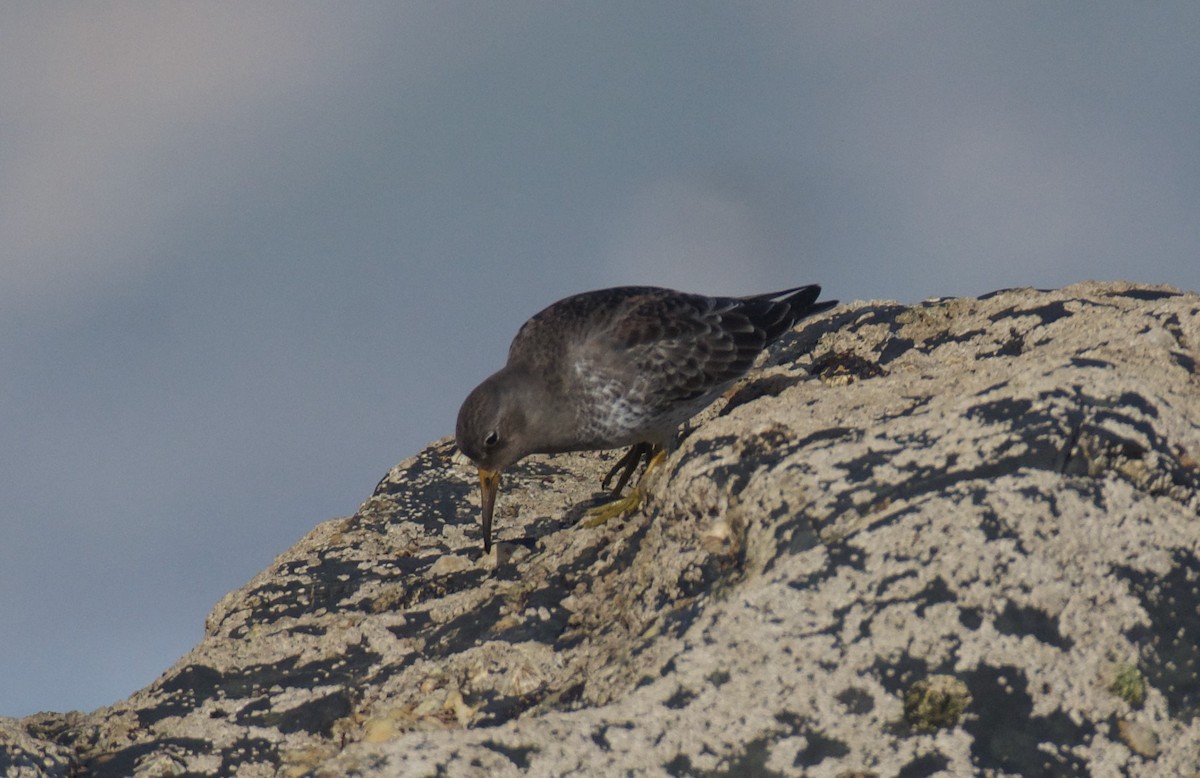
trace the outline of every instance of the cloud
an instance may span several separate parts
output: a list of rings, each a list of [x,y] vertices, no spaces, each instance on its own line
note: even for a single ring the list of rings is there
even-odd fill
[[[631,199],[613,234],[613,246],[607,257],[607,268],[613,283],[662,285],[709,294],[753,293],[769,282],[770,259],[775,255],[770,232],[752,196],[709,180],[663,178],[647,182]]]
[[[9,13],[0,35],[0,103],[6,140],[0,154],[0,232],[5,248],[0,267],[0,309],[59,307],[134,283],[164,261],[161,245],[177,236],[198,206],[226,202],[253,174],[263,175],[263,158],[281,136],[300,136],[312,122],[336,121],[328,107],[349,89],[360,88],[366,73],[396,89],[434,75],[453,58],[478,56],[471,40],[489,33],[485,21],[454,10],[365,6],[358,10],[260,2],[254,5],[34,4]],[[468,44],[458,49],[443,45],[449,38]],[[387,72],[371,65],[386,56]],[[288,159],[289,170],[303,165]]]
[[[7,107],[5,170],[0,181],[0,231],[6,245],[0,290],[4,306],[70,301],[87,292],[122,284],[157,263],[152,238],[191,204],[196,194],[212,185],[201,156],[213,151],[207,139],[209,128],[244,121],[248,112],[268,113],[282,102],[336,81],[338,69],[314,53],[311,44],[329,19],[313,14],[273,14],[253,7],[173,5],[66,5],[26,14],[4,34],[0,94]]]

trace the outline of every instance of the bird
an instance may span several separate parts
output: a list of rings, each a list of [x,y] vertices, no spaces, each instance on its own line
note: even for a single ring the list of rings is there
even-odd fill
[[[455,434],[457,448],[477,466],[481,493],[483,547],[485,555],[491,551],[493,517],[502,471],[528,455],[631,447],[601,482],[604,490],[618,470],[622,474],[613,493],[619,495],[643,458],[648,468],[629,496],[595,510],[588,526],[636,508],[641,499],[640,482],[670,450],[679,426],[709,405],[749,371],[759,354],[804,318],[832,308],[838,301],[818,301],[822,287],[814,284],[763,294],[739,297],[712,297],[653,286],[622,286],[589,291],[561,299],[533,316],[521,327],[510,345],[506,365],[472,390],[459,409]]]

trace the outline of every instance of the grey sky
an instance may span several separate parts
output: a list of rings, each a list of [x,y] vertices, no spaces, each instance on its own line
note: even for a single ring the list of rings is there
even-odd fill
[[[460,399],[501,363],[509,340],[527,316],[566,293],[622,283],[658,283],[706,293],[751,293],[816,281],[841,300],[977,294],[1008,286],[1054,287],[1093,277],[1200,285],[1200,3],[638,3],[110,4],[5,3],[0,15],[0,465],[0,587],[0,715],[102,706],[148,683],[200,638],[205,613],[319,521],[352,512],[391,465],[451,430]]]

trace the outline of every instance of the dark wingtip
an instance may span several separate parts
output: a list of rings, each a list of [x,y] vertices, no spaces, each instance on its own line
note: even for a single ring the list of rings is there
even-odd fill
[[[767,344],[775,341],[802,319],[829,310],[838,304],[837,300],[817,301],[822,290],[820,285],[812,284],[779,291],[742,298],[751,307],[760,310],[754,323],[763,329]]]
[[[802,316],[808,316],[818,314],[833,308],[840,304],[840,300],[829,300],[822,301],[812,304],[802,312]]]
[[[829,310],[839,304],[839,300],[829,300],[817,301],[822,290],[820,285],[814,284],[788,291],[781,301],[787,304],[794,319],[793,324],[801,319]]]

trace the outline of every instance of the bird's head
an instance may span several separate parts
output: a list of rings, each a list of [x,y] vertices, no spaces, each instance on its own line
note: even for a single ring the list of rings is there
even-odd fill
[[[523,445],[523,433],[526,415],[519,401],[519,397],[506,389],[507,382],[500,373],[484,381],[470,393],[460,408],[456,426],[456,446],[481,469],[498,473],[528,454]]]
[[[456,426],[456,444],[460,451],[473,461],[478,468],[481,489],[483,534],[485,554],[490,551],[492,520],[501,471],[529,453],[524,446],[525,413],[516,394],[506,390],[506,375],[502,371],[484,381],[469,394],[460,409]]]

